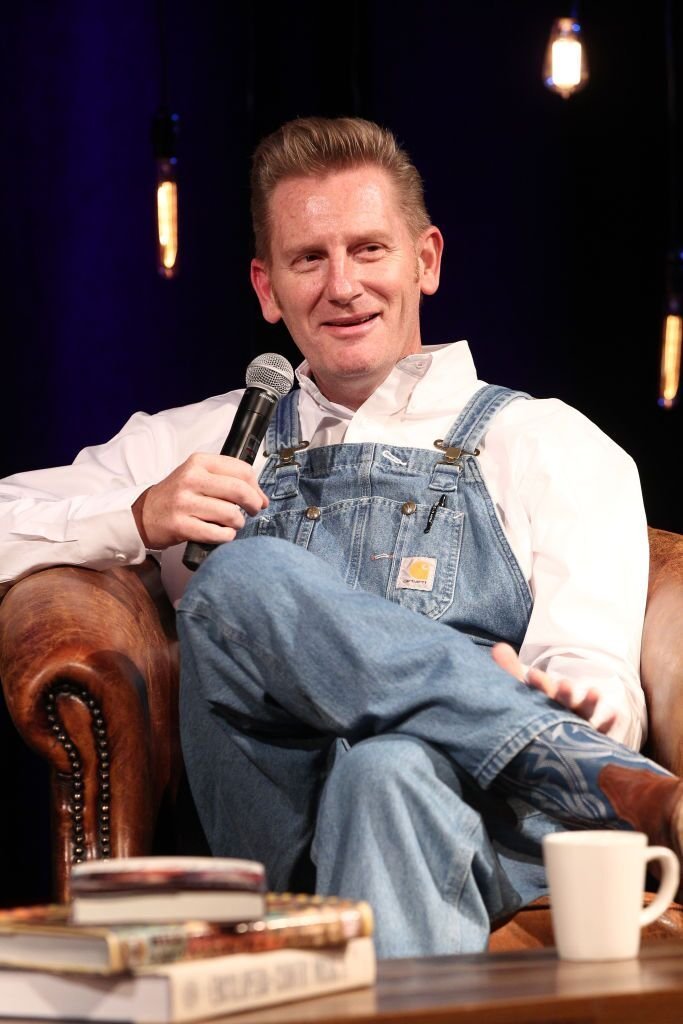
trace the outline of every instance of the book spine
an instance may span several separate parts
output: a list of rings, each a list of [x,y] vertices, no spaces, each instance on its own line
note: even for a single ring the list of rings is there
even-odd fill
[[[234,1013],[369,985],[374,982],[376,975],[376,960],[371,937],[364,937],[352,941],[344,946],[324,949],[281,949],[255,956],[247,954],[217,959],[200,960],[182,965],[183,971],[169,970],[171,1015],[168,1024],[181,1024],[226,1013]],[[139,1024],[152,1024],[158,1017],[151,1016],[148,1020],[138,1018]]]
[[[323,905],[305,908],[287,908],[282,913],[272,912],[262,919],[240,925],[230,930],[219,929],[210,925],[159,926],[158,930],[147,927],[126,937],[120,936],[110,943],[110,970],[118,971],[188,959],[222,956],[227,954],[251,953],[286,948],[313,948],[343,944],[353,938],[370,935],[373,929],[372,914],[368,904],[357,903]]]
[[[355,938],[372,934],[374,925],[372,911],[369,905],[363,901],[325,903],[300,907],[288,906],[279,911],[271,906],[264,919],[236,926],[234,938],[245,945],[241,948],[253,950],[288,947],[317,947],[341,944]]]

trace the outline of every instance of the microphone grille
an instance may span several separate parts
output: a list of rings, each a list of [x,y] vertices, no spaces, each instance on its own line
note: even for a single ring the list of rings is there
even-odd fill
[[[294,372],[292,366],[286,358],[278,354],[272,353],[265,353],[256,357],[248,366],[246,372],[246,381],[247,387],[258,386],[271,390],[280,398],[288,394],[294,384]]]

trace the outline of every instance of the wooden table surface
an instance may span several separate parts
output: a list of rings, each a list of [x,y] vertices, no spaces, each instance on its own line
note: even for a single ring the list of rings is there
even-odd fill
[[[604,963],[573,963],[558,960],[553,949],[506,953],[380,961],[377,986],[222,1018],[225,1024],[357,1024],[400,1022],[407,1024],[593,1024],[683,1024],[683,943],[669,941],[644,945],[639,959]]]

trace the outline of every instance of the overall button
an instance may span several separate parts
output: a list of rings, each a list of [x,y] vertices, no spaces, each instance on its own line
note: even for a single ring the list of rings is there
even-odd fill
[[[402,514],[407,515],[411,515],[416,512],[417,507],[416,502],[410,500],[403,503],[401,507]]]
[[[321,511],[319,507],[315,506],[309,506],[306,510],[305,514],[307,519],[314,521],[320,519],[321,515]]]

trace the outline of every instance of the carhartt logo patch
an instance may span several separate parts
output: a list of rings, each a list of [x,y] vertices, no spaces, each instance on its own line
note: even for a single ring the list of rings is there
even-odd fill
[[[396,585],[398,589],[412,589],[430,592],[433,588],[437,558],[413,556],[402,558]]]

